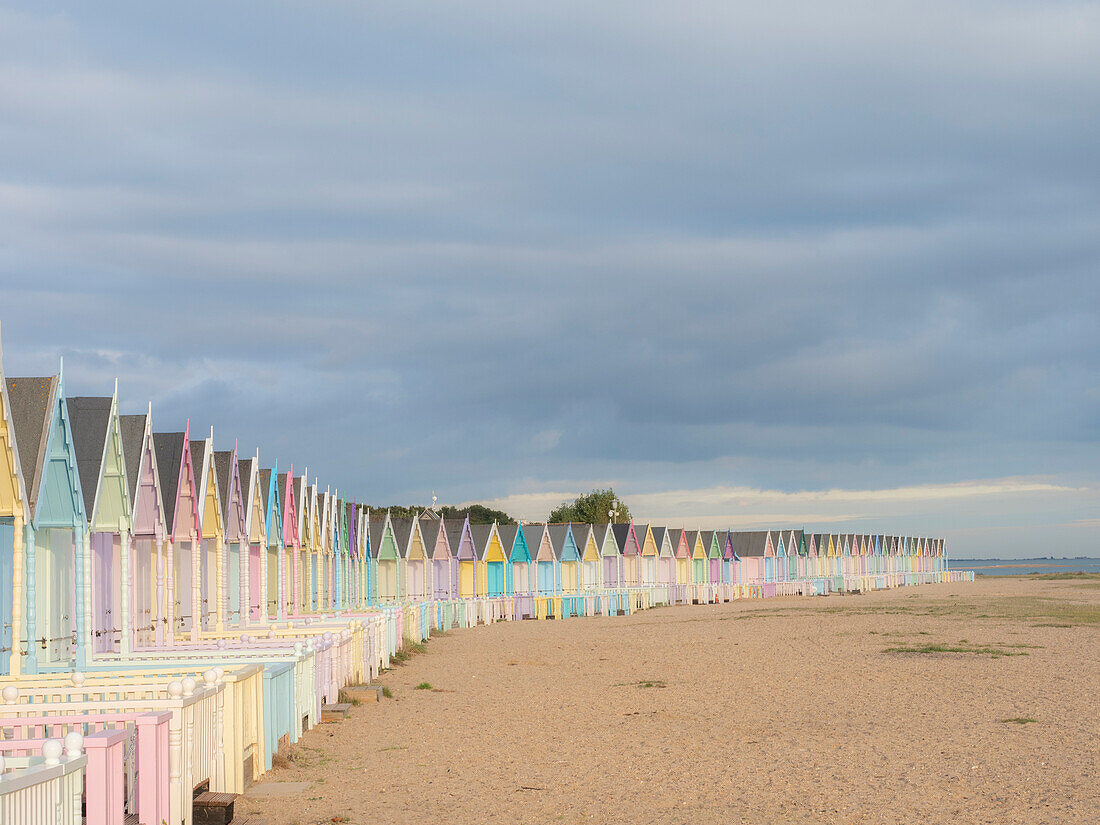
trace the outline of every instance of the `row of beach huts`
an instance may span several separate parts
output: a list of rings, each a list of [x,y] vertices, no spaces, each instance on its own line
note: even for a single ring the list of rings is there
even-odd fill
[[[215,449],[214,433],[156,432],[150,406],[137,414],[121,414],[117,395],[66,398],[63,375],[8,379],[0,360],[0,825],[143,823],[147,825],[190,825],[197,810],[206,822],[231,809],[232,799],[270,767],[276,751],[314,725],[345,687],[369,683],[407,643],[419,643],[435,632],[504,620],[624,614],[659,605],[705,603],[781,595],[812,595],[967,579],[972,574],[949,570],[943,539],[846,533],[697,531],[643,524],[471,524],[469,519],[443,519],[429,509],[416,519],[399,519],[361,505],[303,473],[262,461],[259,450]]]

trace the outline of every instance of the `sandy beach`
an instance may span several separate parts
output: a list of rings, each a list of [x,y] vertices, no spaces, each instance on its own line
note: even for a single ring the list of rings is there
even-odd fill
[[[380,678],[393,698],[353,708],[349,718],[311,730],[237,805],[275,825],[326,823],[915,823],[1095,823],[1100,821],[1100,580],[1005,577],[868,594],[658,609],[626,617],[501,624],[447,633]],[[291,798],[260,796],[265,784],[308,781],[309,789]]]

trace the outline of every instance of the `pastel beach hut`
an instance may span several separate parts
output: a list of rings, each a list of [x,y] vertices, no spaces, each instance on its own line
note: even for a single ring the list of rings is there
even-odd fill
[[[260,485],[265,497],[265,518],[267,526],[267,543],[264,549],[265,595],[263,618],[270,619],[282,616],[283,592],[283,550],[282,517],[278,481],[277,460],[274,469],[261,469],[259,475]]]
[[[623,578],[623,559],[620,547],[617,541],[613,525],[609,524],[594,525],[600,547],[600,553],[602,560],[602,581],[601,585],[603,589],[614,589],[622,586]]]
[[[311,561],[312,549],[311,489],[308,479],[308,467],[307,471],[295,479],[295,510],[297,518],[296,530],[297,536],[297,551],[295,563],[298,577],[297,591],[295,597],[295,612],[299,614],[312,611],[311,585],[312,581]]]
[[[134,644],[142,647],[163,644],[165,636],[166,541],[168,533],[163,507],[153,437],[151,403],[146,413],[119,416],[131,509],[133,572],[131,616],[134,628]]]
[[[477,547],[478,543],[478,537],[474,530],[475,525],[470,524],[468,515],[464,524],[463,533],[457,548],[452,545],[452,549],[456,549],[456,558],[458,569],[458,598],[473,598],[476,594],[476,570],[478,558]]]
[[[348,541],[347,545],[348,561],[346,590],[348,595],[347,607],[352,608],[358,608],[360,594],[358,573],[359,569],[358,515],[359,505],[354,502],[345,502],[345,522]]]
[[[722,545],[722,579],[724,583],[731,584],[737,583],[737,558],[734,550],[733,535],[732,531],[727,530],[720,533]]]
[[[220,589],[225,583],[219,581],[224,551],[224,531],[216,470],[214,464],[213,431],[211,427],[210,435],[204,441],[191,441],[191,454],[195,475],[199,521],[199,565],[200,629],[213,630],[216,624],[216,606],[220,600]]]
[[[259,453],[258,448],[252,458],[239,460],[238,470],[241,480],[245,509],[246,544],[242,557],[242,563],[245,569],[242,573],[243,588],[242,593],[243,619],[246,623],[262,620],[266,586],[266,518],[265,499],[261,490],[259,470]]]
[[[502,537],[499,531],[499,526],[495,521],[490,527],[489,536],[484,547],[481,559],[485,577],[485,595],[498,598],[506,595],[507,585],[507,558]]]
[[[232,450],[214,452],[214,467],[216,473],[224,533],[224,568],[222,572],[223,586],[219,588],[220,592],[216,628],[220,633],[226,625],[237,626],[243,621],[242,605],[247,603],[244,599],[246,568],[241,561],[247,557],[247,537],[245,517],[245,502],[243,497],[236,443]]]
[[[555,556],[556,592],[560,594],[575,595],[580,592],[580,555],[569,523],[549,524],[547,529]]]
[[[279,579],[280,589],[279,618],[284,618],[289,614],[297,615],[300,611],[300,576],[298,549],[298,520],[293,463],[287,472],[278,474],[277,485],[280,492],[280,526],[282,534]]]
[[[639,587],[641,583],[641,550],[633,523],[620,523],[612,526],[615,540],[621,554],[622,586],[629,587]]]
[[[15,639],[23,639],[26,593],[25,567],[26,557],[26,531],[31,522],[15,436],[14,422],[2,362],[2,348],[0,348],[0,674],[20,675],[22,671],[22,655],[11,656],[12,651],[21,651],[23,646],[15,644]]]
[[[671,538],[671,532],[667,527],[653,527],[650,532],[654,541],[658,548],[658,552],[656,568],[656,584],[663,586],[675,584],[675,553]]]
[[[642,586],[650,587],[657,585],[657,561],[659,553],[659,548],[650,524],[640,524],[635,523],[634,527],[640,548],[640,577]]]
[[[403,551],[408,545],[412,531],[412,519],[394,518],[387,512],[387,523],[377,562],[380,589],[379,594],[380,600],[387,602],[401,602],[405,593],[401,560]]]
[[[512,597],[514,590],[513,574],[511,563],[511,557],[516,541],[517,534],[520,532],[518,524],[497,524],[497,531],[505,559],[504,568],[504,594]]]
[[[674,548],[676,579],[676,583],[680,585],[686,585],[691,583],[691,550],[688,540],[688,531],[682,528],[673,528],[671,532],[671,542]]]
[[[402,559],[404,566],[405,598],[410,601],[422,601],[429,598],[429,578],[427,569],[428,561],[424,538],[421,530],[419,517],[415,519],[402,519],[401,532],[405,532],[407,524],[407,537],[402,548]]]
[[[92,652],[130,653],[133,629],[131,620],[132,542],[131,507],[117,403],[117,382],[115,392],[111,397],[78,397],[66,399],[74,448],[88,522],[91,571],[89,582],[92,603],[91,640]]]
[[[691,583],[696,585],[707,583],[707,550],[704,540],[705,532],[692,530],[687,532],[687,540],[691,549]]]
[[[450,567],[450,592],[452,600],[460,598],[460,573],[459,568],[461,560],[473,556],[473,540],[469,530],[469,522],[468,517],[449,519],[444,519],[444,528],[447,533],[448,545],[452,557]]]
[[[198,496],[190,453],[189,422],[184,432],[154,433],[154,444],[159,472],[162,503],[168,533],[166,575],[167,612],[166,642],[172,644],[177,633],[188,633],[193,640],[197,640],[199,631],[198,617],[201,609],[199,590],[199,531]]]
[[[779,582],[786,581],[787,577],[787,567],[786,538],[782,530],[775,532],[773,540],[774,555],[775,561],[773,568],[773,580]]]
[[[452,559],[447,532],[443,519],[428,515],[422,515],[420,519],[421,533],[425,541],[431,574],[431,590],[432,598],[445,601],[451,599],[451,565]]]
[[[740,559],[742,567],[742,583],[748,585],[759,585],[764,583],[766,578],[766,550],[769,533],[760,531],[737,532],[735,543],[735,551]]]
[[[581,558],[580,571],[582,590],[586,592],[598,591],[602,586],[602,563],[594,527],[590,524],[572,523],[571,528]]]
[[[12,625],[9,648],[21,645],[27,655],[8,659],[12,672],[36,673],[42,668],[86,665],[92,624],[89,586],[91,566],[86,513],[63,391],[63,372],[53,376],[37,378],[5,378],[5,410],[10,410],[9,457],[18,457],[20,495],[26,502],[20,545],[13,534],[11,563],[3,572],[4,623]],[[19,513],[9,505],[8,512]]]
[[[708,531],[709,535],[709,542],[706,543],[707,549],[708,581],[711,585],[722,583],[722,554],[724,547],[724,540],[720,531]]]

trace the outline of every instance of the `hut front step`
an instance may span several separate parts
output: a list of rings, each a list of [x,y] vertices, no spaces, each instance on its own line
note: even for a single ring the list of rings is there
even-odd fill
[[[227,793],[217,793],[206,791],[193,798],[192,806],[193,820],[194,825],[229,825],[233,821],[234,809],[234,804],[237,794]]]
[[[336,704],[327,704],[322,706],[321,718],[322,722],[338,721],[346,718],[352,706],[350,703],[338,703]]]

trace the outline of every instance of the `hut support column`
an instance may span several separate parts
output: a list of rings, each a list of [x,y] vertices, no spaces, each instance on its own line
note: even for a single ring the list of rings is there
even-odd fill
[[[267,545],[261,545],[260,560],[260,598],[259,621],[266,621],[267,617],[268,601],[268,577]]]
[[[224,619],[226,603],[225,596],[224,566],[225,562],[224,542],[223,537],[219,535],[216,540],[216,605],[215,628],[218,632],[224,631]]]
[[[36,534],[32,526],[28,525],[25,529],[26,533],[26,580],[28,585],[27,596],[26,624],[27,630],[27,653],[25,673],[36,674],[38,670],[36,639],[37,628],[36,623]]]
[[[301,601],[300,580],[301,556],[300,549],[296,547],[293,550],[293,600],[294,608],[293,612],[296,616],[301,614]]]
[[[131,608],[131,559],[132,541],[129,531],[120,525],[121,554],[120,563],[120,627],[121,631],[119,652],[124,659],[130,655],[132,631],[130,618]]]
[[[17,677],[23,672],[22,648],[24,636],[24,601],[26,591],[24,577],[25,549],[23,517],[21,512],[16,512],[14,517],[13,554],[12,619],[12,648],[9,658],[9,674]]]
[[[203,614],[201,594],[201,586],[202,574],[200,541],[197,534],[191,533],[191,588],[192,592],[191,601],[191,620],[190,639],[194,642],[198,642],[203,618]]]
[[[242,555],[240,567],[241,608],[240,617],[242,624],[247,625],[251,620],[250,566],[251,562],[251,542],[242,542]]]
[[[285,585],[286,571],[286,561],[285,563],[286,550],[285,546],[280,548],[277,544],[277,599],[275,615],[279,619],[285,619],[286,591]]]
[[[165,589],[164,571],[165,567],[164,555],[165,551],[165,543],[163,538],[158,536],[155,541],[156,564],[155,603],[153,614],[154,636],[154,644],[159,647],[165,643],[165,622],[166,612],[164,607]]]
[[[167,645],[173,645],[175,638],[175,593],[174,570],[175,549],[173,540],[169,539],[165,544],[166,587],[165,591],[166,617],[167,621],[165,625]]]
[[[90,589],[88,585],[90,570],[90,531],[80,529],[74,526],[73,535],[76,580],[75,585],[75,595],[76,603],[73,607],[75,619],[75,665],[79,670],[87,666],[87,654],[90,647],[89,638],[92,633],[90,617]]]

